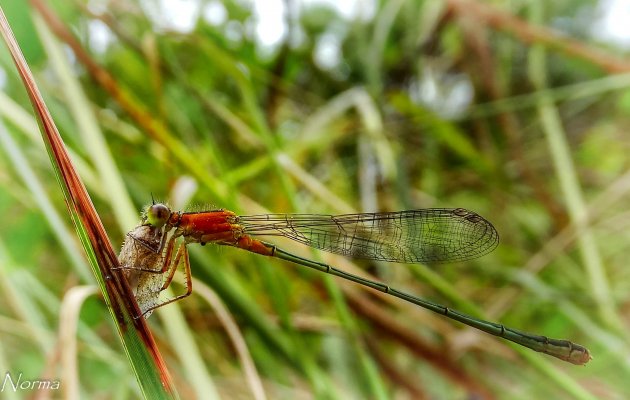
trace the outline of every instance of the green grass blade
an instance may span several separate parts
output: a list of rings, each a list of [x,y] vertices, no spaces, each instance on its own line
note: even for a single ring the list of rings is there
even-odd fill
[[[177,396],[163,361],[148,330],[144,319],[136,319],[132,316],[139,314],[131,290],[120,273],[113,273],[112,268],[117,266],[117,258],[100,220],[85,188],[74,168],[54,123],[12,33],[4,14],[0,8],[0,25],[3,37],[7,44],[29,94],[56,177],[62,189],[68,209],[97,281],[115,321],[124,346],[142,391],[147,398],[176,398]]]

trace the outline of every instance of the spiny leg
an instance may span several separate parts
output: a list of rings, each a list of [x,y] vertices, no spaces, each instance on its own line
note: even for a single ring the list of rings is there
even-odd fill
[[[186,260],[187,258],[186,242],[180,244],[176,253],[174,261],[168,269],[168,274],[161,287],[160,292],[164,290],[169,287],[173,279],[174,275],[181,260],[183,253],[186,253]],[[166,270],[163,271],[166,272]]]
[[[162,268],[159,271],[159,273],[163,274],[170,268],[171,268],[175,269],[177,264],[177,262],[176,262],[174,267],[170,266],[172,258],[172,253],[174,248],[176,237],[177,236],[172,236],[169,240],[167,246],[164,256]],[[178,252],[179,254],[179,249]]]
[[[169,287],[179,264],[183,257],[186,280],[186,292],[164,301],[145,310],[142,314],[142,316],[158,308],[182,299],[189,296],[192,292],[192,282],[191,271],[188,252],[187,250],[186,243],[181,243],[178,249],[173,263],[167,262],[171,264],[169,273],[160,291],[164,290]]]
[[[113,267],[112,269],[123,269],[139,271],[156,274],[164,274],[169,268],[170,262],[172,258],[172,254],[174,247],[176,236],[172,236],[168,241],[168,243],[166,246],[165,254],[163,259],[161,269],[155,269],[131,266],[125,266],[121,265],[117,267]],[[164,249],[164,242],[166,235],[166,231],[162,236],[160,242],[159,249],[157,250],[143,239],[142,238],[138,238],[129,233],[127,235],[148,249],[155,252],[156,254],[162,252]]]

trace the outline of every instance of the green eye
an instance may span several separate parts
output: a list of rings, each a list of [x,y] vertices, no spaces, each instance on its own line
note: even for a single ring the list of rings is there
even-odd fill
[[[165,205],[160,203],[149,205],[146,209],[145,217],[146,223],[157,228],[159,228],[165,225],[170,217],[171,212],[169,208]]]

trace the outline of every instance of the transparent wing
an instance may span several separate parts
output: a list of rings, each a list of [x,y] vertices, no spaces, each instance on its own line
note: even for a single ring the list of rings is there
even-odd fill
[[[247,234],[254,236],[283,236],[318,249],[350,257],[404,263],[432,263],[462,261],[479,257],[492,251],[498,244],[498,234],[492,224],[476,213],[460,208],[455,209],[424,209],[395,212],[334,215],[300,214],[277,214],[246,216],[239,217],[239,221]]]

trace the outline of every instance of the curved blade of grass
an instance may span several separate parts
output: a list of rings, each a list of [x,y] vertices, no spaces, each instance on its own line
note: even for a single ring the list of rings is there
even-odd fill
[[[139,315],[139,310],[131,290],[126,281],[121,274],[112,272],[112,268],[118,266],[118,261],[101,221],[81,180],[73,166],[57,129],[37,87],[3,12],[0,7],[0,29],[23,81],[36,114],[42,135],[57,179],[62,189],[68,209],[95,276],[114,319],[130,362],[145,397],[153,399],[164,398],[177,398],[171,379],[143,318],[135,319],[133,315]]]

